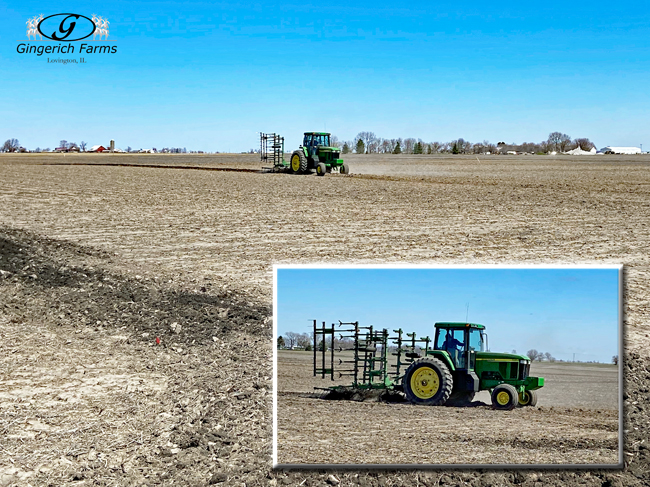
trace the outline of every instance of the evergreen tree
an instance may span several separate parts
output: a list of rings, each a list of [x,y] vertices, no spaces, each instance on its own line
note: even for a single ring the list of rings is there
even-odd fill
[[[460,153],[457,142],[454,142],[452,149],[452,154],[458,154]]]
[[[393,154],[400,154],[402,153],[401,146],[399,141],[398,140],[393,151]]]
[[[350,148],[347,142],[345,142],[342,149],[342,153],[344,154],[348,154],[350,152]]]
[[[357,143],[356,144],[356,153],[361,154],[365,153],[365,145],[363,141],[364,140],[358,139]]]
[[[416,154],[422,154],[423,152],[422,144],[418,141],[415,145],[414,148],[413,153]]]
[[[281,348],[285,347],[285,342],[282,336],[278,336],[277,341],[277,348]]]

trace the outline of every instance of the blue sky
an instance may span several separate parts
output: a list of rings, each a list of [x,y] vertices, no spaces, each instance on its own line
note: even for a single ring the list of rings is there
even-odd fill
[[[390,269],[286,268],[278,267],[277,272],[277,332],[279,336],[288,331],[303,333],[311,331],[313,318],[328,323],[360,321],[360,325],[417,332],[419,336],[433,336],[433,324],[438,321],[469,321],[486,325],[491,351],[525,353],[531,349],[550,353],[558,359],[572,360],[574,352],[576,360],[608,362],[618,353],[619,297],[618,269],[606,268],[464,268]]]
[[[593,140],[597,146],[650,144],[647,119],[650,103],[650,9],[637,2],[568,1],[562,2],[468,1],[410,2],[408,8],[393,2],[237,3],[227,2],[28,2],[0,2],[0,66],[0,138],[16,137],[27,148],[56,146],[60,139],[104,145],[113,137],[118,147],[178,146],[196,150],[242,151],[258,147],[258,131],[283,133],[288,147],[299,146],[302,131],[327,130],[347,141],[363,130],[384,137],[412,137],[445,142],[460,137],[473,141],[540,142],[553,130]],[[110,38],[119,50],[116,54],[87,56],[86,65],[47,63],[46,57],[16,53],[17,41],[26,39],[25,21],[40,12],[46,16],[61,12],[101,15],[110,21]]]

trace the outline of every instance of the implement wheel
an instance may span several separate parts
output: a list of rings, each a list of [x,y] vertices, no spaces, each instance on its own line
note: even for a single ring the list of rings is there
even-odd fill
[[[316,172],[318,176],[323,176],[326,174],[327,170],[327,168],[325,164],[323,163],[318,163],[316,167]]]
[[[297,150],[293,152],[290,161],[290,166],[291,172],[295,174],[307,172],[308,166],[308,162],[302,150]]]
[[[536,406],[537,402],[537,396],[536,391],[526,391],[519,394],[518,401],[520,407],[529,406]]]
[[[435,406],[444,404],[451,394],[453,386],[453,378],[449,370],[445,364],[438,359],[426,357],[415,361],[409,366],[402,381],[404,392],[407,398],[411,403],[429,405]]]
[[[493,407],[499,410],[511,410],[518,406],[518,392],[512,385],[506,384],[501,384],[494,388],[491,396]]]

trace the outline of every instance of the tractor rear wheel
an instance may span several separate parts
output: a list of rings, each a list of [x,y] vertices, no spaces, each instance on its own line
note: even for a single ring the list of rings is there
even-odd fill
[[[415,361],[409,366],[402,381],[404,392],[407,398],[411,403],[429,405],[435,406],[444,404],[451,394],[453,386],[453,378],[449,369],[444,363],[435,358],[426,357]]]
[[[451,394],[445,405],[455,407],[460,407],[469,405],[473,400],[475,395],[475,391],[456,391]]]
[[[501,384],[494,388],[491,396],[493,407],[500,410],[511,410],[518,406],[518,392],[511,384]]]
[[[307,172],[308,166],[308,161],[302,150],[297,150],[293,152],[291,157],[290,164],[291,171],[295,174]]]
[[[349,174],[349,166],[346,164],[348,163],[343,163],[340,167],[340,174]]]
[[[536,391],[526,391],[526,390],[519,394],[518,401],[520,407],[529,406],[536,406],[537,402],[537,396]]]
[[[316,172],[318,176],[324,176],[326,173],[327,172],[327,168],[325,164],[321,162],[317,164],[316,168]]]

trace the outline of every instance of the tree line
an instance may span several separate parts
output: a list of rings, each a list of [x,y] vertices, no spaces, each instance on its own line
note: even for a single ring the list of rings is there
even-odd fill
[[[85,141],[81,141],[78,145],[76,142],[69,142],[66,140],[60,140],[58,147],[54,150],[75,151],[86,151],[88,145]],[[29,152],[26,148],[22,147],[17,139],[13,138],[6,140],[4,144],[0,148],[0,152]],[[169,147],[165,147],[164,149],[158,150],[154,148],[150,150],[154,152],[171,153],[202,153],[202,151],[189,151],[185,148]],[[49,152],[52,150],[49,147],[45,148],[36,147],[32,152],[38,153],[43,152]],[[139,152],[139,150],[133,150],[130,146],[126,148],[125,152]]]
[[[546,154],[550,152],[565,152],[579,147],[587,152],[596,146],[587,138],[578,138],[572,139],[569,135],[559,132],[551,132],[546,141],[536,142],[525,142],[521,144],[499,142],[495,144],[486,140],[474,143],[461,138],[446,142],[426,142],[421,139],[409,138],[386,138],[378,137],[372,132],[360,132],[354,140],[348,141],[339,140],[336,136],[332,136],[331,142],[333,146],[342,147],[342,154],[351,153],[365,154],[380,153],[399,154],[403,153],[410,154],[469,154],[504,153],[509,151],[524,152],[534,154]]]

